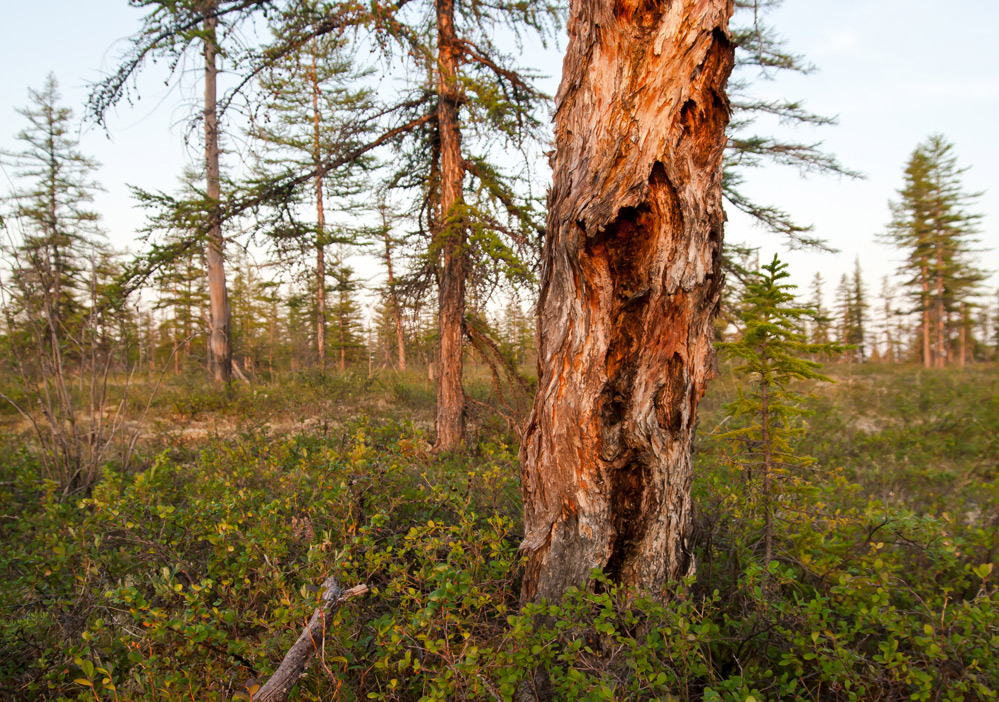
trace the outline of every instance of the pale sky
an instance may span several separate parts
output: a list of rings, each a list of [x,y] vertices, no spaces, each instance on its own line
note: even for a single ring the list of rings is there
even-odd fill
[[[900,186],[905,161],[918,143],[937,131],[954,143],[961,164],[970,168],[963,178],[968,191],[985,191],[977,209],[985,215],[982,225],[983,266],[999,269],[999,153],[999,44],[993,35],[999,23],[999,0],[842,0],[832,3],[809,0],[788,0],[769,20],[787,40],[791,51],[805,55],[818,71],[806,76],[789,75],[759,84],[760,94],[802,99],[810,110],[839,117],[839,125],[794,135],[804,141],[820,141],[847,166],[867,175],[863,181],[814,176],[804,179],[789,169],[768,168],[752,174],[748,190],[791,211],[799,220],[815,224],[817,234],[842,251],[838,254],[796,252],[787,254],[797,281],[804,286],[816,270],[822,270],[829,284],[827,306],[840,274],[851,269],[859,253],[871,295],[878,293],[880,276],[894,271],[898,255],[873,240],[889,219],[887,202]],[[122,0],[0,0],[0,149],[17,149],[14,136],[24,125],[15,108],[27,105],[27,88],[39,88],[50,70],[57,75],[65,103],[81,116],[89,82],[112,69],[127,37],[138,28],[141,14]],[[198,70],[185,77],[181,89],[166,89],[161,71],[147,70],[140,84],[142,99],[132,107],[123,104],[109,121],[111,140],[94,127],[82,134],[82,150],[103,163],[98,177],[106,190],[96,202],[112,241],[120,247],[131,244],[144,216],[133,208],[125,183],[152,189],[173,190],[188,153],[184,140],[184,122],[200,89]],[[755,230],[745,218],[732,213],[726,238],[760,245],[764,259],[785,248],[778,239]],[[535,68],[554,77],[545,85],[553,93],[562,66],[559,51],[525,55]],[[0,172],[0,189],[7,190],[6,174]],[[999,278],[991,278],[993,292]]]

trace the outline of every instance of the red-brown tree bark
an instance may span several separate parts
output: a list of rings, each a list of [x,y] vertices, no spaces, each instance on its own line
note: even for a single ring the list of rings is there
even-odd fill
[[[698,402],[711,371],[713,320],[720,299],[723,222],[721,175],[729,106],[724,90],[734,59],[728,28],[732,0],[572,0],[568,45],[556,107],[553,171],[539,305],[539,386],[522,448],[526,567],[522,596],[525,601],[558,598],[568,586],[586,584],[592,569],[600,567],[617,581],[652,589],[687,573],[693,563],[687,542],[691,516],[691,444]]]
[[[463,369],[463,326],[466,279],[468,267],[465,230],[462,221],[464,167],[461,149],[461,135],[458,117],[460,94],[457,78],[460,44],[454,29],[454,0],[436,0],[436,20],[438,36],[438,101],[437,114],[440,156],[440,229],[434,234],[441,257],[439,285],[439,349],[438,360],[435,450],[451,450],[463,442],[465,427],[465,400],[462,383]]]
[[[231,326],[231,314],[227,291],[224,264],[224,240],[216,206],[212,216],[206,256],[210,314],[209,360],[216,382],[226,384],[231,381],[232,363],[230,330]],[[216,101],[217,54],[216,33],[217,19],[213,14],[216,4],[210,0],[207,4],[208,16],[205,21],[204,57],[205,61],[204,121],[205,139],[206,193],[208,199],[215,207],[220,199],[220,182],[218,124]]]

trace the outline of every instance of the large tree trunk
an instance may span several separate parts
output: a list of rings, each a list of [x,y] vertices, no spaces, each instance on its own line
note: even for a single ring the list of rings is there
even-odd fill
[[[228,385],[231,380],[231,371],[230,307],[228,299],[224,266],[224,242],[216,205],[220,197],[220,182],[218,132],[216,101],[216,33],[217,19],[210,15],[205,22],[206,35],[204,41],[205,75],[204,113],[205,135],[206,193],[213,206],[212,220],[208,238],[207,261],[207,273],[209,290],[210,318],[209,358],[216,382]],[[208,2],[208,13],[214,13],[215,2]]]
[[[522,593],[524,601],[558,598],[568,586],[585,584],[592,569],[600,567],[618,582],[653,589],[688,573],[693,564],[687,540],[691,516],[691,443],[698,403],[710,373],[714,317],[720,300],[723,223],[721,168],[729,110],[725,87],[734,59],[727,27],[732,0],[675,0],[671,3],[642,0],[572,0],[569,40],[557,102],[556,142],[539,306],[539,387],[521,451],[525,517],[524,551],[529,555]]]
[[[317,211],[317,230],[316,251],[317,257],[316,320],[318,365],[321,371],[326,370],[326,299],[325,292],[326,286],[325,263],[325,222],[322,175],[321,167],[322,163],[319,100],[319,88],[316,64],[316,48],[313,40],[312,49],[312,59],[310,79],[312,90],[313,120],[313,159],[316,172],[315,181],[315,191]]]
[[[441,178],[440,187],[442,219],[439,231],[435,232],[442,260],[439,284],[439,372],[437,376],[436,439],[435,450],[451,450],[463,442],[465,425],[465,399],[462,386],[463,364],[463,324],[467,262],[465,234],[461,209],[464,172],[458,114],[460,93],[457,83],[457,68],[460,49],[454,26],[454,0],[436,0],[436,11],[438,38],[438,128],[441,156]]]

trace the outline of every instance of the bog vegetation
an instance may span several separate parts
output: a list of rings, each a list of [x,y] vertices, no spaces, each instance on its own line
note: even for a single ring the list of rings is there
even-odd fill
[[[107,127],[110,110],[131,97],[146,63],[203,61],[206,96],[195,117],[205,150],[172,194],[133,188],[148,224],[132,251],[115,250],[93,205],[98,164],[79,149],[79,125],[52,78],[28,95],[23,128],[0,154],[14,182],[0,204],[0,700],[726,700],[989,700],[999,698],[999,316],[976,240],[982,222],[953,146],[940,134],[916,146],[886,207],[883,244],[894,247],[902,267],[873,294],[858,261],[827,305],[822,275],[799,292],[780,258],[721,240],[721,202],[751,215],[786,245],[828,247],[774,203],[754,202],[741,187],[763,163],[856,177],[829,153],[754,132],[762,114],[801,124],[832,123],[793,102],[755,99],[754,77],[777,70],[808,71],[762,22],[767,3],[727,2],[680,0],[670,17],[619,11],[622,71],[663,79],[635,27],[655,21],[701,63],[664,81],[690,100],[659,107],[663,123],[692,136],[677,153],[626,152],[614,118],[588,112],[588,94],[629,94],[613,77],[567,61],[573,98],[559,105],[553,161],[557,184],[574,183],[575,165],[607,168],[587,191],[555,187],[544,205],[547,97],[503,44],[552,41],[568,19],[559,3],[463,0],[353,3],[252,0],[141,0],[142,22],[115,72],[93,87],[84,118]],[[573,6],[568,57],[584,55],[611,3]],[[594,140],[573,141],[573,124],[593,126]],[[245,143],[248,157],[236,163],[226,139]],[[636,108],[624,98],[613,105],[628,121]],[[216,82],[220,55],[235,81]]]

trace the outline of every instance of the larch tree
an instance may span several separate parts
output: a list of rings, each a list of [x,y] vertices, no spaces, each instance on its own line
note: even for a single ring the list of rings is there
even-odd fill
[[[545,97],[534,85],[532,75],[517,68],[513,58],[499,49],[494,39],[503,30],[520,43],[526,34],[543,38],[561,20],[558,4],[546,1],[525,3],[514,0],[423,0],[400,5],[376,23],[377,31],[414,62],[413,74],[419,76],[405,101],[411,111],[429,117],[409,132],[409,144],[391,185],[420,193],[415,208],[422,229],[430,235],[425,264],[417,277],[435,281],[438,294],[438,318],[436,450],[453,450],[463,442],[465,433],[465,397],[462,385],[467,287],[471,279],[481,285],[499,277],[531,277],[531,261],[537,249],[540,219],[532,197],[525,191],[527,180],[497,165],[497,152],[504,147],[524,153],[539,134],[541,109],[546,105]]]
[[[825,309],[823,300],[824,282],[821,272],[816,271],[811,282],[811,297],[809,305],[812,312],[810,342],[816,344],[824,344],[829,342],[829,330],[830,324],[833,320]]]
[[[851,317],[849,322],[850,334],[844,343],[857,346],[860,360],[864,360],[866,356],[866,347],[865,342],[868,335],[867,323],[869,306],[867,298],[859,256],[857,256],[851,281],[851,298],[850,313]]]
[[[951,357],[952,317],[960,315],[960,308],[984,277],[983,272],[969,259],[980,215],[969,211],[979,194],[965,192],[960,178],[966,169],[959,168],[952,144],[939,135],[933,135],[915,149],[905,167],[903,187],[899,191],[899,199],[890,203],[892,219],[888,227],[887,240],[902,249],[905,255],[902,269],[914,308],[921,316],[920,335],[924,367],[944,367]]]
[[[270,0],[132,0],[131,5],[147,11],[140,30],[133,38],[116,71],[94,86],[88,102],[89,115],[99,124],[106,125],[106,114],[123,99],[130,98],[129,86],[147,60],[163,57],[170,58],[170,69],[173,74],[183,56],[198,52],[203,59],[204,93],[201,115],[204,137],[204,162],[205,192],[198,205],[201,212],[200,233],[205,245],[209,300],[209,358],[215,382],[229,384],[232,372],[231,323],[224,260],[223,214],[221,204],[218,90],[218,61],[224,37],[252,12],[273,4]]]
[[[748,173],[758,168],[774,165],[793,168],[803,175],[814,174],[838,175],[853,178],[862,176],[841,163],[834,155],[822,149],[822,144],[803,142],[778,132],[771,133],[765,128],[775,120],[785,127],[818,127],[836,125],[836,118],[811,112],[801,101],[759,93],[754,87],[762,80],[766,83],[779,73],[810,74],[816,69],[803,57],[787,50],[784,39],[767,23],[767,14],[783,4],[783,0],[735,0],[731,32],[735,50],[735,67],[728,85],[732,115],[728,128],[723,183],[724,201],[734,209],[744,212],[765,230],[780,235],[790,248],[818,248],[830,250],[829,244],[814,235],[812,226],[798,221],[780,202],[760,202],[743,188]],[[727,248],[733,251],[737,248],[730,243]],[[728,260],[729,268],[735,261]]]
[[[330,200],[338,204],[339,209],[350,206],[347,198],[360,192],[364,185],[363,172],[370,160],[362,157],[347,163],[344,168],[325,171],[322,165],[331,158],[356,149],[367,134],[365,119],[372,111],[371,92],[356,85],[363,75],[355,71],[350,59],[349,46],[344,37],[331,34],[312,38],[299,51],[289,53],[262,70],[259,88],[263,96],[262,115],[255,119],[251,134],[264,145],[262,163],[286,172],[289,166],[300,172],[312,171],[312,180],[299,186],[309,191],[315,207],[315,224],[310,226],[298,221],[293,209],[283,197],[273,203],[283,220],[273,231],[275,242],[282,250],[292,245],[315,253],[316,350],[319,369],[325,369],[327,356],[327,273],[326,250],[329,245],[348,242],[333,237],[334,228],[327,226]],[[279,38],[281,30],[279,25],[275,30]]]
[[[401,243],[400,239],[392,233],[397,219],[387,201],[383,197],[378,204],[377,209],[380,225],[377,230],[377,237],[382,245],[380,256],[386,268],[386,283],[383,291],[387,313],[391,315],[392,325],[394,333],[398,367],[399,371],[405,371],[407,367],[405,336],[403,322],[403,311],[397,269],[399,264],[398,249]]]
[[[363,329],[362,315],[358,295],[362,287],[353,269],[347,263],[346,247],[338,246],[335,251],[330,273],[333,297],[330,307],[330,315],[335,325],[335,330],[331,345],[337,352],[339,358],[338,363],[339,371],[344,372],[347,368],[348,358],[356,355],[357,350],[363,347],[362,337]]]
[[[28,126],[16,135],[22,147],[19,151],[2,153],[2,159],[13,165],[18,186],[12,196],[13,214],[22,224],[23,236],[13,259],[19,261],[17,273],[25,291],[33,290],[40,309],[44,309],[54,336],[81,296],[87,293],[87,261],[101,235],[98,225],[99,215],[88,207],[99,187],[92,177],[99,164],[79,151],[78,141],[73,134],[75,128],[71,109],[61,105],[57,79],[50,73],[41,91],[29,90],[30,106],[16,111],[28,121]]]
[[[710,374],[714,320],[722,286],[721,249],[723,236],[722,163],[730,107],[724,89],[733,64],[733,47],[728,29],[732,0],[678,0],[670,4],[631,1],[573,0],[570,11],[568,47],[556,102],[554,180],[550,195],[539,304],[539,386],[521,449],[527,565],[522,592],[523,601],[557,600],[569,586],[585,585],[593,568],[602,568],[614,581],[654,590],[690,572],[691,446],[698,403]]]
[[[204,16],[202,44],[204,59],[204,115],[206,194],[208,207],[208,223],[206,261],[209,297],[209,356],[215,381],[226,385],[231,381],[232,365],[231,313],[226,282],[224,259],[224,241],[218,204],[220,199],[219,129],[218,124],[217,93],[218,17],[214,14],[217,0],[202,0]]]
[[[787,265],[776,256],[748,281],[742,303],[743,332],[738,340],[720,345],[721,352],[739,364],[734,370],[748,377],[749,388],[726,406],[727,415],[736,420],[734,426],[715,437],[734,446],[734,459],[745,472],[746,481],[752,485],[751,494],[758,502],[763,524],[763,564],[766,568],[775,556],[776,525],[786,513],[790,487],[803,480],[799,470],[814,464],[814,459],[796,454],[792,444],[793,437],[801,431],[794,420],[806,413],[802,406],[805,394],[793,388],[795,380],[830,381],[820,373],[821,363],[806,359],[805,355],[834,354],[844,350],[841,345],[830,343],[819,344],[809,343],[803,331],[803,319],[816,316],[816,309],[796,303],[793,285],[788,283]],[[767,581],[769,594],[773,594],[774,584],[768,572]]]

